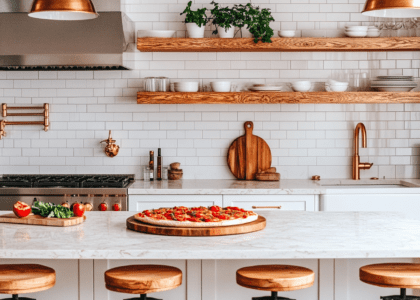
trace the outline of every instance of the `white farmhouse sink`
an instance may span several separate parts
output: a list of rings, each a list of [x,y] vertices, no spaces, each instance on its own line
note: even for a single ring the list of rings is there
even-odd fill
[[[376,189],[381,188],[379,189],[386,188],[409,188],[409,186],[406,186],[402,184],[381,184],[373,183],[371,184],[340,184],[332,185],[326,184],[328,185],[322,185],[323,187],[328,188],[356,188],[374,188]]]

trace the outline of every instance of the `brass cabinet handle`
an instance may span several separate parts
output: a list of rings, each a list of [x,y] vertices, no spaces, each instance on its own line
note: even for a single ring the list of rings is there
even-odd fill
[[[279,206],[252,206],[253,209],[280,209],[283,207]]]

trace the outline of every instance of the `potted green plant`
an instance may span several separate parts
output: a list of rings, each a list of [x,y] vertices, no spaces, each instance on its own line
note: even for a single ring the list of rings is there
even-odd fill
[[[215,6],[211,11],[212,24],[215,25],[215,29],[212,34],[219,34],[219,38],[233,38],[235,34],[235,16],[232,9],[228,7],[219,7],[219,4],[214,1],[210,2]]]
[[[185,22],[186,24],[188,34],[190,38],[203,38],[204,36],[205,27],[209,20],[209,19],[206,14],[207,8],[198,9],[195,11],[191,10],[192,2],[193,1],[190,1],[185,9],[180,15],[182,15],[186,14]]]
[[[242,34],[242,28],[246,27],[254,37],[254,42],[258,43],[260,40],[265,43],[272,43],[271,39],[274,35],[274,31],[270,28],[270,23],[276,20],[272,16],[270,9],[265,8],[261,9],[257,6],[255,6],[250,3],[245,5],[239,4],[234,5],[233,9],[235,18],[235,26],[241,29]]]

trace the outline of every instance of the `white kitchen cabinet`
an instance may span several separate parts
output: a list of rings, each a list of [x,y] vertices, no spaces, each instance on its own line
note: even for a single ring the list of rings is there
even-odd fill
[[[409,218],[420,219],[420,195],[410,194],[344,194],[328,195],[321,195],[321,211],[338,212],[352,211],[393,212],[397,212],[402,213]],[[370,285],[364,283],[359,280],[359,268],[365,265],[379,263],[406,262],[414,262],[414,259],[339,259],[334,261],[334,300],[341,300],[379,299],[380,296],[386,296],[400,294],[398,289],[383,288]],[[412,293],[411,289],[408,293]]]
[[[343,212],[348,211],[361,211],[384,212],[399,212],[404,214],[410,218],[420,219],[420,195],[414,194],[344,194],[328,195],[321,195],[321,210],[324,211]]]
[[[290,292],[279,292],[280,296],[294,299],[311,300],[318,300],[318,260],[276,260],[209,260],[203,261],[203,275],[202,300],[228,300],[237,299],[250,300],[254,297],[269,296],[271,292],[250,289],[239,286],[236,282],[236,272],[239,268],[256,265],[280,264],[295,265],[309,268],[315,272],[315,282],[313,286],[309,288]]]
[[[90,292],[86,290],[88,284],[92,285],[91,292],[93,289],[93,284],[92,280],[83,283],[84,290],[79,297],[81,290],[79,287],[79,260],[58,260],[50,259],[42,260],[20,259],[2,259],[0,264],[38,264],[53,268],[56,272],[56,282],[55,286],[48,290],[29,294],[23,294],[19,296],[38,299],[47,300],[68,299],[91,300],[93,299],[85,296]],[[4,299],[11,298],[11,295],[0,295],[0,299]],[[89,261],[86,261],[87,264],[92,263],[90,259]]]
[[[222,195],[129,195],[129,211],[142,211],[148,209],[153,209],[163,207],[184,206],[188,207],[203,206],[208,206],[217,205],[222,206],[223,201]]]
[[[243,208],[248,210],[282,210],[305,211],[318,211],[318,196],[314,195],[223,195],[223,206],[234,206]],[[253,209],[253,206],[260,207],[281,207],[281,209],[269,208]]]

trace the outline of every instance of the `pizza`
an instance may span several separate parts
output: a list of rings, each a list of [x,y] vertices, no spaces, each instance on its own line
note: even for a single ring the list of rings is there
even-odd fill
[[[204,206],[189,208],[180,205],[179,207],[167,208],[162,208],[151,210],[146,210],[135,215],[135,219],[145,223],[163,226],[176,227],[213,227],[237,225],[252,222],[257,220],[258,216],[255,212],[249,211],[236,207],[227,207],[223,208],[218,206],[202,207]]]

